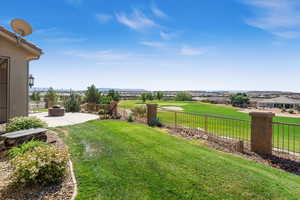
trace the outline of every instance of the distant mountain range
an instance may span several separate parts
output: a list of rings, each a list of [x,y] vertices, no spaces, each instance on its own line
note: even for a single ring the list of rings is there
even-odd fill
[[[98,88],[98,90],[105,92],[110,90],[112,89],[116,91],[131,91],[129,92],[134,91],[139,92],[148,91],[144,89],[135,89],[119,88]],[[40,92],[44,92],[48,91],[49,88],[38,88],[34,87],[36,88],[32,88],[31,87],[30,92],[38,91]],[[56,91],[61,91],[68,92],[72,89],[63,89],[65,88],[57,89],[55,88]],[[82,90],[72,90],[75,91],[84,91]]]
[[[104,92],[107,91],[112,90],[112,89],[116,91],[135,91],[139,92],[148,91],[144,89],[134,89],[120,88],[98,88],[99,90]]]

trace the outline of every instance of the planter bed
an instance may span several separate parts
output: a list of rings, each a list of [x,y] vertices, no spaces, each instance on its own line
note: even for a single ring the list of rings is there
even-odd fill
[[[47,200],[55,200],[59,199],[62,200],[67,200],[72,199],[73,192],[75,186],[72,177],[71,168],[69,165],[67,169],[67,174],[64,180],[61,184],[48,186],[47,187],[37,186],[19,187],[13,186],[9,178],[12,172],[12,168],[9,163],[7,156],[2,156],[0,159],[0,200],[36,200],[40,199]],[[54,132],[48,130],[47,135],[47,142],[50,143],[58,148],[65,148],[63,143]]]

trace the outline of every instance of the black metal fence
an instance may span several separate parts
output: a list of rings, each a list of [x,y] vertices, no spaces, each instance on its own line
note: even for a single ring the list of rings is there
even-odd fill
[[[173,129],[176,131],[183,132],[189,136],[194,137],[199,137],[205,139],[209,139],[229,142],[229,144],[235,144],[240,147],[241,144],[243,148],[238,150],[246,149],[250,150],[251,142],[251,120],[240,119],[223,116],[203,114],[199,114],[184,112],[159,109],[158,113],[158,117],[162,124],[169,128]],[[300,124],[295,124],[279,122],[272,122],[272,131],[273,129],[272,140],[273,154],[286,157],[300,159]],[[122,117],[127,119],[131,114],[129,110],[119,108],[119,113]],[[135,120],[146,123],[146,116],[142,117],[135,117]]]

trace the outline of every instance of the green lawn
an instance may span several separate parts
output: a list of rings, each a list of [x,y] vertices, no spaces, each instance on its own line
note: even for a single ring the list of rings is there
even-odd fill
[[[153,199],[162,200],[166,199],[175,200],[194,199],[201,200],[224,199],[229,200],[233,199],[240,200],[270,199],[274,200],[285,199],[292,200],[300,199],[300,177],[251,161],[236,157],[210,149],[198,143],[171,136],[156,129],[150,128],[140,124],[133,124],[117,121],[91,121],[86,123],[67,127],[68,133],[63,137],[69,147],[79,188],[78,200],[98,199],[105,200],[117,199],[128,200],[138,199],[136,200]]]
[[[35,112],[48,112],[48,109],[46,108],[33,108],[32,110]]]
[[[245,113],[238,112],[238,109],[234,108],[221,106],[217,105],[198,102],[194,101],[185,102],[171,101],[150,101],[146,103],[157,103],[160,107],[167,106],[178,106],[182,108],[184,112],[199,114],[206,114],[223,116],[228,117],[245,120],[250,120],[250,116]],[[216,118],[209,118],[207,128],[209,132],[219,135],[246,140],[250,140],[250,124],[245,122],[240,122],[233,120],[224,120]],[[294,127],[290,128],[287,126],[282,126],[274,125],[273,138],[274,147],[282,149],[287,149],[294,152],[300,152],[300,127]],[[182,126],[193,128],[205,128],[204,117],[199,116],[195,117],[189,115],[177,114],[177,125]],[[175,119],[174,112],[159,112],[158,115],[159,119],[165,124],[174,125]],[[123,101],[120,103],[120,107],[125,108],[131,108],[137,105],[142,105],[142,102],[139,100],[131,100],[127,101]],[[300,124],[300,118],[279,117],[275,117],[273,121],[278,121],[287,123],[291,123]]]

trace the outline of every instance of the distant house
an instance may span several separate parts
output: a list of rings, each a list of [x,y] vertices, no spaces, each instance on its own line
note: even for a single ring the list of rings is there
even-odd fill
[[[289,109],[296,108],[300,106],[300,100],[298,99],[289,98],[284,96],[280,96],[280,97],[270,99],[266,99],[258,100],[257,102],[257,106],[260,107],[277,108],[282,108]]]
[[[20,116],[24,116],[28,115],[28,88],[29,66],[29,62],[33,60],[39,59],[42,53],[42,50],[34,45],[21,38],[18,38],[15,34],[0,26],[0,123],[5,122],[9,119],[13,117]]]

